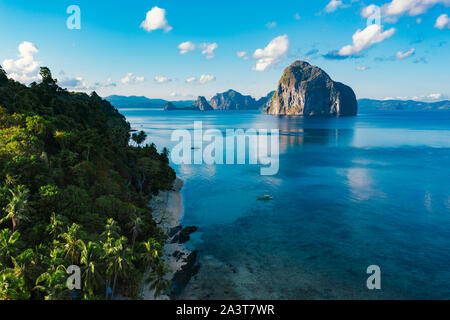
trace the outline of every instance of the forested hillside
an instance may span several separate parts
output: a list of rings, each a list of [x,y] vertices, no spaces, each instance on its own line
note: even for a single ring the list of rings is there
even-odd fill
[[[130,145],[130,126],[117,110],[96,94],[73,93],[60,88],[48,68],[41,68],[42,83],[33,83],[28,87],[8,78],[0,66],[0,299],[70,299],[77,296],[84,299],[105,299],[120,293],[134,298],[139,294],[141,279],[147,267],[152,266],[151,278],[158,289],[165,290],[169,285],[163,277],[166,268],[158,258],[165,236],[152,219],[151,209],[147,205],[150,198],[161,190],[171,189],[176,173],[170,168],[166,149],[161,155],[153,145],[141,146],[145,139],[145,133],[135,134]],[[82,289],[78,292],[70,292],[66,286],[66,268],[71,265],[79,265],[82,272]]]

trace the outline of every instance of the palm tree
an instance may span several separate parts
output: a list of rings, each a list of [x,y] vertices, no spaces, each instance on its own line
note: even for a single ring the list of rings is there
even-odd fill
[[[114,219],[111,218],[107,220],[107,224],[106,225],[105,230],[101,235],[105,241],[105,245],[111,245],[119,236],[120,232],[120,228],[117,223]]]
[[[8,219],[11,219],[13,228],[13,232],[16,230],[22,220],[25,221],[29,219],[26,214],[28,210],[28,203],[29,191],[24,185],[20,185],[15,188],[9,190],[12,196],[10,201],[8,205],[6,206],[5,210],[7,214],[4,218],[0,220],[0,224],[1,223]]]
[[[131,218],[131,220],[129,224],[127,225],[131,228],[132,236],[132,249],[134,249],[135,242],[138,235],[141,231],[143,223],[142,218],[138,215],[135,213],[134,213]]]
[[[3,229],[5,230],[0,230],[0,268],[2,267],[6,267],[7,264],[10,263],[10,258],[16,254],[17,250],[16,243],[21,235],[17,232],[14,232],[14,234],[11,230],[7,229]]]
[[[154,294],[155,298],[159,297],[163,293],[170,293],[171,287],[171,282],[165,277],[170,271],[163,261],[159,260],[158,261],[153,270],[146,281],[147,283],[151,283],[150,288],[152,290],[154,290]]]
[[[25,278],[26,274],[26,267],[24,262],[19,255],[19,259],[15,259],[14,257],[10,257],[13,264],[13,268],[4,268],[0,273],[0,300],[21,299],[25,299],[24,295],[29,298],[29,293],[26,289],[26,282]]]
[[[108,265],[106,272],[107,279],[106,286],[106,298],[107,300],[110,293],[110,284],[112,275],[109,266],[110,255],[114,252],[114,246],[116,241],[119,237],[120,233],[120,228],[117,223],[114,219],[110,218],[107,222],[105,229],[101,236],[104,240],[103,245],[104,254],[103,259],[107,261]]]
[[[159,255],[161,255],[160,251],[162,250],[161,248],[161,244],[158,243],[155,239],[151,238],[148,241],[143,243],[145,250],[143,257],[147,264],[153,267],[155,264],[155,262]]]
[[[108,262],[106,270],[107,274],[110,278],[114,276],[111,298],[114,296],[117,281],[118,277],[122,275],[127,271],[133,267],[131,262],[132,256],[132,251],[126,247],[127,238],[123,236],[116,240],[113,245],[108,248],[107,247],[106,256]]]
[[[65,266],[63,265],[64,261],[64,248],[61,248],[58,241],[55,240],[51,249],[49,255],[43,256],[44,261],[45,265],[48,265],[49,267],[46,272],[42,273],[36,280],[34,290],[38,290],[44,292],[46,301],[47,300],[63,298],[66,292],[68,297],[69,291],[66,284],[67,276],[67,271]]]
[[[139,146],[146,140],[147,136],[147,134],[143,131],[138,132],[140,133],[133,133],[132,136],[132,140],[137,144],[135,145]]]
[[[24,278],[17,278],[12,269],[5,269],[0,272],[0,300],[25,300],[30,298],[30,294],[24,289],[25,285],[25,281]]]
[[[53,236],[53,239],[56,239],[62,232],[64,227],[64,223],[63,220],[60,215],[57,215],[53,212],[50,219],[50,223],[47,227],[46,229],[49,233],[49,234]]]
[[[80,261],[82,265],[82,273],[83,289],[85,292],[85,298],[94,296],[94,292],[100,286],[103,281],[100,270],[101,268],[101,263],[99,262],[101,255],[101,248],[98,244],[93,242],[89,242],[87,246],[84,247],[81,253],[81,257]]]
[[[150,268],[151,269],[155,267],[157,263],[157,259],[160,254],[161,256],[160,250],[161,252],[161,246],[155,239],[151,238],[147,241],[142,243],[144,247],[144,252],[141,256],[145,262],[146,266],[149,266]],[[145,285],[143,282],[141,291],[141,295],[143,295]],[[147,280],[144,282],[148,282]]]
[[[34,289],[42,291],[46,293],[45,300],[61,299],[63,297],[63,293],[68,290],[66,283],[67,277],[66,268],[62,265],[51,265],[50,269],[39,276],[36,281],[36,285]],[[43,284],[40,283],[45,283],[45,287]]]
[[[80,233],[81,227],[75,223],[70,227],[66,233],[60,235],[64,242],[64,246],[65,256],[66,257],[70,255],[71,257],[72,264],[78,264],[81,253],[85,247],[84,241],[80,239]]]

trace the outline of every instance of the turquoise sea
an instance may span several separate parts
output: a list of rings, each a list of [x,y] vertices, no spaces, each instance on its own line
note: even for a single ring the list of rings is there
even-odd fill
[[[431,299],[450,299],[450,112],[383,112],[365,113],[349,118],[306,119],[301,117],[276,117],[254,112],[200,112],[184,111],[168,112],[146,109],[121,109],[134,129],[147,131],[148,143],[154,142],[160,150],[166,145],[170,150],[175,144],[169,140],[174,129],[192,129],[195,121],[203,121],[203,126],[221,130],[242,128],[281,129],[279,173],[273,176],[261,176],[259,165],[191,165],[173,166],[184,181],[183,195],[185,210],[183,225],[194,225],[200,228],[188,245],[199,250],[200,271],[190,282],[180,297],[190,299]],[[381,290],[368,290],[366,268],[377,264],[381,270]],[[273,196],[273,201],[257,201],[258,196],[267,195]]]

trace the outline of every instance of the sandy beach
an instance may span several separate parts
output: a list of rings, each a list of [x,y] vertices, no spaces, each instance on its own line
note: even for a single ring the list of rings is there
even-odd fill
[[[153,210],[153,216],[156,221],[162,221],[160,226],[168,235],[172,229],[179,226],[184,214],[183,199],[182,200],[181,190],[183,186],[183,182],[181,179],[177,178],[174,183],[173,189],[169,191],[160,192],[158,196],[154,197],[150,203]],[[172,271],[167,274],[167,279],[172,280],[176,272],[180,270],[186,263],[185,259],[191,252],[185,248],[184,244],[174,243],[169,239],[165,245],[163,259],[170,269]],[[168,300],[171,298],[167,295],[163,295],[157,298],[154,297],[154,291],[149,288],[151,284],[144,284],[142,296],[142,300]]]

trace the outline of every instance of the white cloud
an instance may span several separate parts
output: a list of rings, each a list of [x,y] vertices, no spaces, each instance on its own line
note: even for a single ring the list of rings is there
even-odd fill
[[[268,22],[266,25],[267,28],[272,29],[270,28],[275,28],[277,25],[277,23],[275,22]]]
[[[324,11],[328,13],[336,11],[339,7],[343,7],[343,2],[339,0],[331,0],[327,5],[324,10]]]
[[[243,51],[240,51],[236,53],[238,57],[242,58],[242,57],[246,56],[247,52]]]
[[[447,14],[443,14],[438,17],[434,26],[436,28],[441,29],[441,30],[446,28],[449,29],[450,27],[450,19]]]
[[[407,96],[387,97],[382,100],[413,100],[418,101],[433,102],[445,99],[447,98],[447,96],[443,94],[439,93],[433,93],[429,94],[425,94],[413,96]]]
[[[189,41],[188,41],[181,43],[178,47],[180,51],[180,55],[181,53],[182,55],[194,50],[195,50],[196,47],[195,44]]]
[[[443,95],[439,93],[432,93],[428,95],[427,98],[435,100],[441,99]]]
[[[395,22],[399,17],[404,15],[415,16],[425,13],[429,9],[437,4],[442,4],[446,6],[450,6],[450,0],[392,0],[391,2],[387,3],[381,7],[381,15],[389,22]],[[374,9],[374,5],[370,5],[362,10],[362,17],[368,17],[363,14],[369,12]]]
[[[238,57],[243,59],[244,60],[249,60],[249,57],[247,56],[247,52],[243,51],[240,51],[235,54],[238,56]]]
[[[155,82],[162,84],[163,83],[171,82],[173,80],[167,77],[161,76],[157,76],[154,78]]]
[[[203,84],[217,80],[216,79],[216,77],[212,75],[204,74],[199,77],[198,81],[196,77],[190,77],[185,80],[185,81],[187,84],[198,83]]]
[[[170,94],[170,98],[183,99],[194,99],[194,96],[190,94],[184,94],[175,92],[171,92]]]
[[[11,59],[5,59],[2,64],[4,69],[12,79],[22,82],[26,82],[26,83],[39,80],[40,79],[39,72],[40,62],[34,60],[34,54],[38,53],[39,51],[36,46],[32,43],[27,41],[23,41],[18,47],[19,55],[17,60]]]
[[[385,31],[384,32],[382,27],[378,25],[374,24],[366,27],[365,29],[361,30],[360,29],[355,32],[352,37],[352,44],[345,46],[338,51],[337,55],[345,57],[356,55],[375,44],[383,41],[391,37],[395,32],[395,27]]]
[[[408,57],[414,54],[415,52],[415,48],[411,48],[410,50],[406,51],[398,51],[396,55],[396,58],[399,59],[403,59]]]
[[[216,43],[203,43],[199,45],[203,50],[202,49],[202,54],[205,55],[207,59],[211,59],[215,57],[214,50],[216,50],[218,48],[218,44]]]
[[[201,75],[201,76],[199,80],[199,83],[203,84],[214,81],[216,79],[215,76],[205,74]]]
[[[132,73],[128,73],[125,77],[121,79],[121,81],[123,84],[127,84],[140,83],[145,81],[145,78],[143,77],[137,77]]]
[[[84,81],[82,77],[77,77],[73,78],[66,78],[59,81],[59,85],[63,88],[72,89],[81,89],[83,90],[88,88],[87,84]]]
[[[163,29],[166,33],[173,29],[172,28],[168,23],[166,19],[166,13],[165,9],[160,8],[156,6],[146,13],[146,18],[141,24],[141,28],[149,32],[159,29]]]
[[[58,82],[58,83],[60,87],[67,89],[71,91],[92,91],[105,88],[116,87],[116,83],[111,80],[112,79],[107,79],[107,81],[103,83],[101,82],[97,82],[92,85],[88,85],[86,81],[81,77],[67,77],[62,79]]]
[[[253,58],[258,59],[256,65],[252,70],[259,71],[263,71],[272,66],[280,62],[285,56],[288,50],[289,46],[289,41],[287,35],[283,35],[275,38],[263,49],[256,49],[253,55]]]
[[[371,4],[371,5],[364,7],[361,11],[361,15],[363,18],[367,18],[373,15],[376,11],[378,7],[377,5]]]
[[[407,15],[414,16],[419,15],[424,13],[430,8],[439,3],[447,5],[450,5],[450,0],[393,0],[391,3],[385,4],[382,8],[383,15],[388,16],[399,16],[405,14],[409,14]]]
[[[195,44],[190,41],[187,41],[182,43],[178,46],[181,55],[185,54],[191,51],[194,51],[197,47],[201,49],[201,53],[206,56],[207,59],[211,59],[215,57],[215,55],[214,51],[218,48],[218,44],[216,43],[202,43],[198,45]]]
[[[366,66],[358,66],[357,65],[356,70],[361,71],[365,71],[369,68]]]

